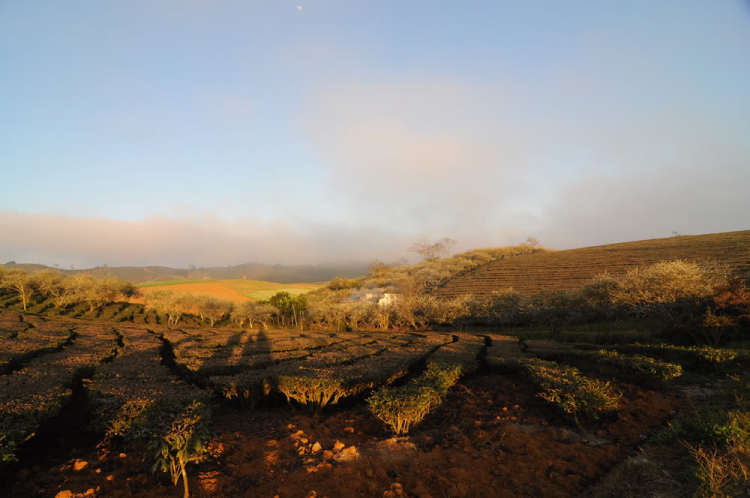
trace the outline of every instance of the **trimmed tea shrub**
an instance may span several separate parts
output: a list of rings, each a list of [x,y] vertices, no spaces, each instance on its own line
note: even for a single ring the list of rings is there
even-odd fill
[[[462,367],[458,365],[452,365],[431,362],[425,372],[402,387],[397,388],[387,387],[381,388],[367,400],[369,407],[373,414],[385,423],[398,435],[407,434],[414,425],[422,421],[424,417],[441,404],[449,388],[457,382],[462,373]]]
[[[581,376],[576,368],[538,359],[525,359],[519,361],[517,365],[521,372],[543,391],[537,394],[547,401],[556,405],[565,413],[572,416],[577,426],[580,426],[580,416],[597,419],[600,412],[617,410],[621,393],[616,393],[609,383]]]

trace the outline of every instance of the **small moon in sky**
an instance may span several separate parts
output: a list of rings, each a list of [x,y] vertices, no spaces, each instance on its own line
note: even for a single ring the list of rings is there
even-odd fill
[[[299,5],[295,8],[299,11],[302,11],[303,9],[301,5]]]

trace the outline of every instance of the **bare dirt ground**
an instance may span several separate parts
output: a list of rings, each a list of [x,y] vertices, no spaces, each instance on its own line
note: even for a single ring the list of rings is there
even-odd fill
[[[624,393],[620,413],[589,424],[580,431],[559,415],[517,376],[492,374],[472,376],[455,386],[445,403],[407,437],[393,438],[384,425],[370,414],[362,403],[337,408],[316,419],[285,407],[242,411],[228,405],[214,408],[214,441],[211,445],[212,459],[188,467],[191,496],[198,497],[338,498],[359,497],[385,498],[396,497],[437,498],[490,497],[577,497],[598,481],[618,462],[634,454],[645,437],[666,422],[678,400],[659,392],[649,391],[626,384],[615,385]],[[173,487],[165,475],[152,475],[141,449],[124,446],[101,456],[92,443],[69,433],[50,453],[38,455],[33,464],[17,471],[10,491],[0,489],[0,495],[15,497],[182,497],[182,484]]]

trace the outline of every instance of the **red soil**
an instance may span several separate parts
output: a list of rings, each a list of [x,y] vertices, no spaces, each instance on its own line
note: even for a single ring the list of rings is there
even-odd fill
[[[254,300],[242,294],[219,283],[201,283],[199,284],[179,284],[164,286],[144,287],[139,289],[144,295],[157,290],[167,290],[177,292],[190,292],[196,294],[204,294],[238,303]],[[138,303],[143,303],[142,299],[131,299],[131,302]]]
[[[624,392],[620,414],[589,425],[587,431],[577,430],[559,416],[522,381],[514,376],[493,375],[473,377],[454,387],[446,402],[407,437],[391,438],[386,428],[360,404],[316,419],[283,409],[261,409],[254,412],[238,411],[230,407],[214,409],[215,440],[210,447],[215,458],[202,464],[189,466],[191,497],[218,496],[300,498],[399,497],[436,498],[537,496],[542,497],[578,497],[587,487],[601,479],[613,465],[635,451],[642,439],[668,418],[676,400],[660,392],[647,391],[628,385],[617,385]],[[182,496],[182,484],[174,488],[164,475],[152,476],[136,448],[123,448],[101,458],[91,447],[69,453],[65,461],[49,461],[19,473],[11,496],[93,496],[153,498]]]

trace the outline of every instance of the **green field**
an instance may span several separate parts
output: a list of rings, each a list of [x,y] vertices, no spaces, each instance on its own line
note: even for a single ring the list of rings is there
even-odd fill
[[[225,288],[227,292],[235,292],[255,300],[267,300],[278,292],[287,292],[295,296],[306,293],[321,286],[321,284],[310,284],[306,283],[294,284],[287,284],[257,280],[235,279],[216,280],[210,279],[202,279],[198,280],[179,280],[139,284],[138,288],[145,288],[164,287],[180,285],[188,285],[192,287],[179,289],[197,293],[214,294],[218,297],[226,298],[221,289],[217,289],[217,285]],[[214,284],[202,289],[202,284]]]

